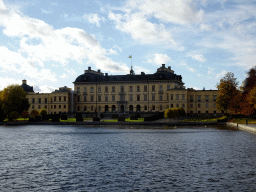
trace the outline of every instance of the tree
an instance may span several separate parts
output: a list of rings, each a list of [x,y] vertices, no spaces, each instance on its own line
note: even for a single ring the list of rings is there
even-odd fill
[[[252,87],[254,88],[250,90],[249,95],[249,103],[253,105],[254,109],[256,109],[256,86],[254,87]]]
[[[230,103],[229,109],[231,114],[235,114],[236,115],[241,113],[241,103],[243,99],[243,95],[239,92],[237,92],[237,94],[231,99],[229,105]]]
[[[33,117],[34,119],[34,117],[39,115],[39,112],[35,109],[33,110],[32,110],[30,114],[32,118]]]
[[[39,115],[44,116],[42,115],[47,115],[47,113],[46,109],[41,109],[39,113]]]
[[[3,120],[7,117],[6,116],[3,109],[2,110],[3,103],[0,99],[0,122],[5,121]]]
[[[245,79],[244,83],[244,86],[242,88],[245,94],[249,93],[251,89],[253,89],[255,87],[256,83],[256,67],[253,68],[252,68],[247,72],[247,76],[249,76]]]
[[[21,114],[21,117],[24,118],[24,119],[29,117],[29,115],[28,111],[24,110]]]
[[[19,118],[19,115],[17,111],[13,111],[9,114],[8,119],[9,117],[9,121],[11,121],[15,120]]]
[[[11,85],[7,87],[0,93],[0,101],[1,99],[3,104],[2,108],[7,116],[9,116],[12,111],[15,111],[19,113],[20,115],[23,110],[28,110],[30,106],[27,99],[26,98],[26,93],[20,85]]]
[[[246,115],[250,115],[254,113],[253,105],[250,103],[250,99],[249,94],[248,94],[244,96],[241,103],[241,114]]]
[[[229,108],[230,110],[230,103],[236,94],[238,94],[238,90],[237,89],[238,83],[235,78],[233,73],[229,72],[219,81],[221,82],[217,85],[218,91],[219,89],[219,94],[216,101],[217,109],[221,111],[227,111]]]

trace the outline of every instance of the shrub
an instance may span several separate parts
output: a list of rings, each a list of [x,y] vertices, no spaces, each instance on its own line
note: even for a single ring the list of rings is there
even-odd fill
[[[31,111],[30,115],[33,119],[34,117],[39,115],[39,112],[38,111],[34,109],[34,110]]]
[[[44,108],[40,110],[39,115],[44,116],[42,115],[47,115],[47,113],[46,108],[45,110]]]
[[[112,119],[118,119],[119,115],[117,114],[112,114],[111,120]],[[103,118],[103,117],[102,116],[102,118]]]
[[[19,115],[17,111],[12,111],[9,115],[9,120],[11,121],[15,120],[19,118]]]
[[[22,110],[21,117],[25,119],[25,118],[29,118],[29,114],[28,111],[24,110],[23,112]]]
[[[5,121],[3,120],[7,117],[6,116],[3,109],[0,108],[0,122]]]

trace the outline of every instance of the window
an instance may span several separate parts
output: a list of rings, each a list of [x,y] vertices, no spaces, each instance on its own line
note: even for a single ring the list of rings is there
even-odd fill
[[[201,104],[198,104],[198,108],[202,107],[201,106]]]
[[[98,101],[101,101],[101,96],[99,94],[98,99]]]
[[[200,111],[198,111],[198,114],[200,114]]]
[[[101,110],[101,106],[99,106],[99,113]]]
[[[131,94],[129,97],[130,102],[131,101],[133,101],[133,98]]]
[[[205,112],[208,114],[208,111]]]
[[[140,86],[137,86],[137,92],[140,92]]]
[[[125,101],[125,95],[121,94],[123,95],[120,95],[120,101]]]
[[[176,104],[176,107],[179,108],[179,104]]]
[[[112,86],[112,92],[115,92],[115,86]]]
[[[98,90],[99,94],[101,91],[101,87],[99,85]]]
[[[35,103],[35,98],[32,98],[32,103]]]
[[[78,111],[80,111],[80,107],[78,105],[77,110]]]
[[[77,96],[77,102],[80,102],[80,96]]]
[[[182,100],[185,100],[185,94],[182,94]]]
[[[217,95],[213,95],[213,101],[216,101]]]
[[[61,105],[59,105],[59,109],[61,109]]]
[[[163,96],[161,95],[159,95],[159,100],[162,101],[163,100]]]
[[[52,106],[51,104],[51,108],[52,110]]]
[[[166,97],[167,95],[167,101],[169,101],[169,94],[167,92]]]
[[[162,105],[159,106],[160,110],[162,110]]]
[[[185,108],[185,104],[182,104],[182,108]]]
[[[201,95],[198,95],[198,102],[201,102]]]
[[[146,111],[147,110],[147,106],[144,106],[144,110]]]
[[[105,86],[105,92],[108,92],[108,88],[109,87]]]
[[[84,105],[84,111],[88,110],[87,109],[86,105],[85,107]]]
[[[179,94],[176,94],[176,100],[179,100]]]
[[[216,103],[214,103],[214,108],[216,108]]]
[[[171,94],[171,100],[173,100],[173,94]]]
[[[108,101],[108,96],[105,96],[105,101]]]
[[[137,101],[140,101],[140,95],[137,95]]]
[[[162,91],[162,85],[159,86],[159,91]]]
[[[38,103],[41,103],[41,98],[39,98],[38,101]]]
[[[34,105],[32,105],[32,109],[34,109]]]
[[[93,87],[91,87],[91,92],[94,92]]]
[[[56,97],[54,97],[54,102],[56,102]]]
[[[167,90],[170,90],[170,85],[167,85]]]
[[[132,87],[131,85],[129,91],[132,92],[133,90],[132,91]]]
[[[121,86],[121,92],[124,92],[124,86]]]
[[[190,108],[193,108],[193,104],[190,104]]]
[[[77,87],[77,93],[81,92],[80,91],[80,87]]]
[[[112,101],[115,101],[115,95],[112,95]]]
[[[87,97],[85,95],[84,97],[84,101],[86,102],[87,101]]]
[[[147,87],[148,86],[144,85],[144,92],[147,92]]]
[[[209,100],[209,95],[205,95],[205,101],[208,102]]]
[[[144,101],[147,101],[147,95],[144,95]]]
[[[207,104],[206,102],[205,107],[208,108],[208,103]]]
[[[66,96],[64,96],[64,101],[66,101]]]
[[[152,108],[152,110],[155,110],[155,105],[153,105]]]
[[[93,106],[91,106],[91,111],[93,111]]]
[[[47,105],[45,105],[45,109],[47,109]]]
[[[40,106],[39,104],[38,109],[41,109],[41,105]]]
[[[59,101],[61,101],[61,97],[59,97]]]
[[[54,105],[54,109],[56,109],[56,105]]]
[[[64,105],[64,109],[66,109],[66,105]]]
[[[152,95],[152,101],[155,101],[155,95]]]
[[[152,85],[152,91],[155,91],[155,85]]]
[[[85,86],[84,89],[84,93],[88,92],[87,91]]]
[[[190,96],[190,102],[193,102],[193,97],[195,96],[191,95]]]
[[[216,111],[214,111],[214,114],[216,114]]]
[[[171,104],[171,108],[173,108],[173,104]]]
[[[92,97],[91,95],[91,101],[95,100],[94,99],[93,95]]]

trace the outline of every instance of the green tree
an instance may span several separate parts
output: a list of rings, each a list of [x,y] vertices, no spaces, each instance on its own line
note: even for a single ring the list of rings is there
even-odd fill
[[[19,115],[17,111],[12,111],[9,115],[8,119],[9,117],[9,121],[11,121],[15,120],[19,118]]]
[[[216,101],[217,109],[221,111],[226,111],[229,109],[230,109],[232,99],[233,99],[236,94],[238,94],[239,91],[237,89],[238,83],[233,73],[229,72],[219,81],[221,82],[217,85],[218,91],[219,89],[219,94]]]
[[[3,120],[7,117],[6,116],[3,109],[2,110],[3,104],[3,103],[0,99],[0,122],[5,121]]]
[[[39,115],[43,116],[41,115],[47,115],[47,113],[46,108],[45,110],[44,108],[40,110]]]
[[[39,115],[39,112],[35,109],[31,111],[30,116],[34,118],[34,117]]]
[[[30,106],[26,98],[26,93],[20,85],[11,85],[7,87],[0,93],[0,100],[1,100],[3,104],[2,108],[7,116],[9,116],[12,111],[15,111],[19,113],[20,115],[23,110],[28,110]]]
[[[24,119],[29,117],[29,115],[28,111],[24,110],[25,111],[22,111],[21,116],[23,119],[24,117]]]

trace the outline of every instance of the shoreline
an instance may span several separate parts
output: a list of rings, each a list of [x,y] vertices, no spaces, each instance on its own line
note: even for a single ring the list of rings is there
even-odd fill
[[[102,122],[46,122],[40,121],[42,122],[0,122],[0,126],[14,126],[33,125],[80,125],[89,126],[94,125],[98,126],[105,125],[149,125],[168,126],[196,126],[219,125],[226,125],[226,123],[216,122],[151,122],[147,121],[143,122]]]

